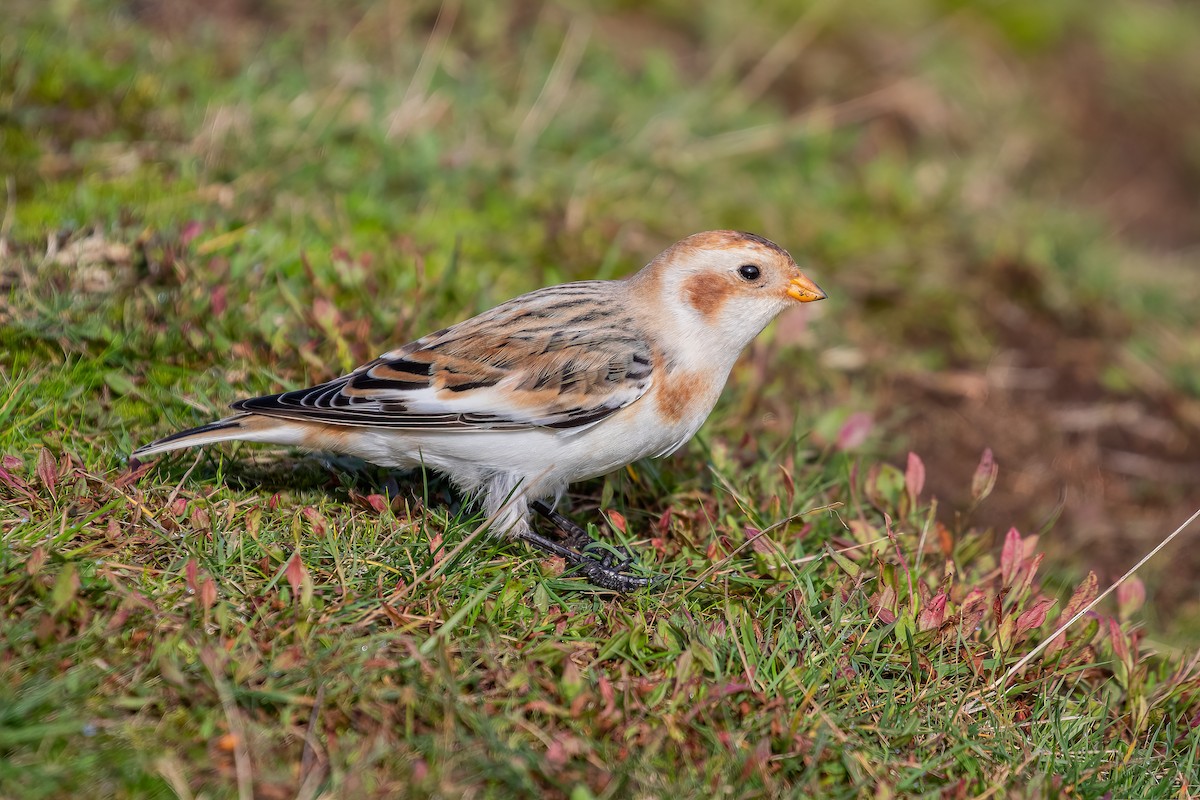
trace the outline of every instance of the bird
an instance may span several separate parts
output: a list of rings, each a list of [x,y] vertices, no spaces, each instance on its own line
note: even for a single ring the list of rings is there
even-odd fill
[[[629,573],[629,552],[621,559],[596,544],[585,530],[554,509],[570,484],[607,474],[641,459],[671,455],[690,440],[710,414],[740,353],[778,314],[795,305],[825,299],[826,293],[802,272],[787,250],[760,235],[738,231],[718,230],[693,234],[670,246],[633,275],[619,280],[583,280],[535,290],[385,353],[345,375],[314,386],[233,402],[231,416],[159,439],[132,451],[132,463],[172,450],[236,439],[350,455],[387,468],[427,468],[446,475],[459,490],[482,505],[492,530],[564,558],[596,586],[623,593],[649,585],[654,580]],[[560,534],[558,540],[541,535],[532,525],[532,512],[550,520]]]

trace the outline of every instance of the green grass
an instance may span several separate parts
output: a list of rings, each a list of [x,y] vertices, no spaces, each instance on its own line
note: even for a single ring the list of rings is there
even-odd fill
[[[1189,796],[1198,780],[1197,674],[1182,654],[1145,638],[1134,593],[1079,625],[999,694],[992,682],[1054,629],[1086,568],[1037,566],[1046,543],[1026,535],[1020,553],[985,521],[990,499],[972,489],[972,465],[928,476],[966,500],[959,504],[906,488],[907,423],[937,409],[880,407],[876,398],[903,376],[984,368],[1014,313],[1033,328],[1105,342],[1106,401],[1164,392],[1182,409],[1197,401],[1196,283],[1153,248],[1108,235],[1100,213],[1069,191],[1088,161],[1049,131],[1045,109],[1004,77],[1014,68],[1037,73],[1068,43],[1102,49],[1139,114],[1138,82],[1178,65],[1173,91],[1190,87],[1194,11],[1012,4],[982,12],[911,0],[875,12],[817,3],[797,21],[782,2],[749,13],[664,2],[642,11],[615,3],[585,14],[564,5],[366,3],[168,13],[101,0],[51,5],[19,0],[0,34],[0,170],[9,182],[0,258],[0,797],[715,796]],[[132,476],[124,463],[133,446],[217,416],[233,399],[327,379],[397,344],[547,282],[627,274],[675,238],[716,226],[751,229],[781,241],[832,294],[818,314],[785,319],[753,346],[703,433],[679,455],[573,487],[572,514],[636,545],[644,567],[677,576],[667,590],[616,597],[596,591],[523,547],[478,534],[481,516],[436,478],[292,452],[234,445],[177,455]],[[877,415],[863,446],[838,448],[838,431],[860,411]],[[804,49],[803,70],[770,55],[780,39]]]

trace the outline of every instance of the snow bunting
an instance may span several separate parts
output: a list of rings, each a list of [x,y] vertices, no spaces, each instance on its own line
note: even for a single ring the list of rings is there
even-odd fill
[[[623,572],[625,565],[588,551],[589,536],[542,501],[559,499],[570,483],[603,475],[637,460],[671,454],[693,436],[710,413],[740,352],[781,312],[791,305],[824,299],[825,293],[801,272],[787,251],[763,237],[743,232],[713,231],[695,234],[671,246],[630,278],[613,281],[583,281],[542,288],[386,353],[343,377],[309,388],[234,402],[235,415],[149,443],[131,454],[135,460],[180,448],[235,439],[346,453],[385,467],[428,467],[445,474],[465,493],[480,500],[495,532],[519,538],[566,559],[597,585],[627,591],[650,582]],[[536,533],[530,525],[530,510],[547,517],[568,535],[566,546]]]

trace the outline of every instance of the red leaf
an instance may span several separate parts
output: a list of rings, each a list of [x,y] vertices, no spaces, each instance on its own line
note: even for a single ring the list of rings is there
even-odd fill
[[[1119,661],[1128,661],[1130,653],[1129,648],[1129,644],[1124,632],[1116,619],[1109,618],[1108,622],[1110,637],[1112,643],[1114,654]]]
[[[190,517],[190,522],[192,527],[197,530],[207,530],[211,527],[211,523],[209,515],[203,508],[194,508]]]
[[[329,299],[322,297],[318,297],[313,301],[312,308],[313,318],[321,325],[327,327],[333,326],[340,322],[340,315],[337,309]]]
[[[180,243],[185,247],[203,231],[200,222],[192,220],[185,224],[180,234]]]
[[[944,620],[945,610],[947,602],[947,595],[943,592],[933,597],[920,613],[918,619],[918,630],[922,631],[931,630],[939,628]]]
[[[41,545],[36,545],[30,552],[25,565],[26,571],[28,575],[33,576],[39,572],[47,560],[48,554],[45,548]]]
[[[291,589],[294,596],[298,592],[306,574],[306,570],[297,550],[289,561],[285,569],[285,577]]]
[[[609,680],[602,672],[598,679],[598,687],[604,706],[601,714],[612,714],[615,710],[615,691]]]
[[[1095,599],[1098,593],[1098,578],[1095,572],[1091,571],[1089,573],[1076,589],[1067,605],[1059,616],[1060,623],[1064,622],[1074,616],[1081,609],[1090,603]]]
[[[121,473],[113,482],[114,488],[123,488],[136,482],[151,469],[151,463],[131,462],[129,469]]]
[[[212,577],[208,576],[200,587],[199,594],[199,598],[201,605],[205,610],[209,610],[215,602],[217,594],[216,586]]]
[[[911,502],[914,506],[923,489],[926,477],[926,471],[922,460],[916,453],[909,451],[905,475],[905,486]]]
[[[1015,527],[1011,527],[1006,536],[1001,555],[1001,566],[1002,586],[1011,586],[1019,570],[1022,561],[1023,551],[1021,536]]]
[[[224,314],[227,309],[227,287],[223,284],[214,287],[210,295],[210,308],[211,312],[214,317],[219,317]]]
[[[1040,598],[1028,609],[1018,617],[1015,632],[1018,637],[1041,626],[1045,622],[1049,608],[1058,601],[1048,598]]]
[[[302,514],[310,523],[314,532],[319,535],[324,535],[327,531],[327,524],[323,516],[313,506],[305,506],[302,510]]]
[[[849,416],[839,431],[836,442],[836,447],[840,450],[845,451],[857,448],[865,442],[873,427],[873,418],[871,414],[866,412],[855,412]]]
[[[33,497],[26,481],[12,474],[4,468],[0,468],[0,482],[7,486],[13,491],[23,495],[32,501]]]
[[[44,447],[39,453],[36,470],[40,480],[47,490],[53,495],[57,484],[57,467],[53,458],[49,450]]]
[[[787,498],[789,505],[793,502],[795,493],[795,487],[794,480],[790,472],[784,466],[780,465],[779,469],[782,474]]]
[[[762,531],[752,526],[745,526],[744,531],[746,539],[751,542],[751,546],[754,551],[764,555],[772,554],[778,552],[777,548],[771,539],[762,535]]]
[[[388,508],[388,502],[386,498],[379,494],[370,494],[365,497],[365,500],[373,510],[380,514],[384,513]]]
[[[1098,595],[1098,578],[1094,571],[1089,573],[1076,589],[1069,601],[1057,618],[1057,623],[1061,625],[1075,616],[1079,611],[1090,603]],[[1066,633],[1064,632],[1053,639],[1046,649],[1047,657],[1066,645]]]
[[[0,461],[0,465],[6,470],[22,470],[24,467],[24,463],[20,458],[10,455],[5,455]]]
[[[190,558],[185,567],[185,572],[186,582],[189,589],[193,594],[197,592],[199,587],[198,582],[198,565],[195,558]]]
[[[435,564],[440,562],[446,555],[446,551],[443,545],[443,537],[442,533],[438,532],[431,537],[429,543],[430,552],[433,558]]]
[[[610,522],[620,533],[627,533],[627,525],[625,517],[619,512],[614,510],[610,510],[606,512]]]
[[[555,738],[551,740],[547,748],[546,757],[547,762],[557,768],[563,767],[568,761],[570,757],[565,746],[560,739]]]
[[[990,448],[985,448],[972,480],[971,491],[973,501],[977,504],[981,502],[992,492],[997,478],[998,468]]]

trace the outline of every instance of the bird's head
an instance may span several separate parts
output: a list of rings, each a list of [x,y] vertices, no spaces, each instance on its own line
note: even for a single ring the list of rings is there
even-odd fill
[[[710,231],[692,235],[667,249],[630,280],[641,302],[655,303],[678,336],[696,339],[698,343],[726,345],[738,352],[756,336],[782,311],[796,304],[825,299],[825,292],[802,273],[788,252],[772,242],[754,234],[732,231]]]

